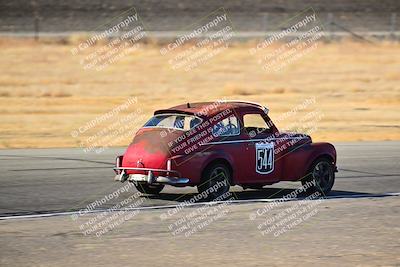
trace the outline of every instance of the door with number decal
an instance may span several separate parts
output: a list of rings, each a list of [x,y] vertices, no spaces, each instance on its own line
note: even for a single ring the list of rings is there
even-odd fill
[[[282,173],[282,165],[283,161],[278,159],[282,154],[280,150],[278,150],[277,144],[275,136],[276,128],[265,114],[257,113],[252,113],[250,114],[244,114],[242,118],[243,122],[243,131],[247,140],[245,147],[246,162],[248,162],[247,175],[246,180],[251,183],[261,183],[265,182],[265,184],[272,183],[278,181]]]
[[[257,173],[265,175],[266,174],[272,173],[274,170],[274,143],[272,142],[267,142],[269,141],[263,142],[264,141],[260,142],[255,142],[255,154],[256,164],[255,169]]]

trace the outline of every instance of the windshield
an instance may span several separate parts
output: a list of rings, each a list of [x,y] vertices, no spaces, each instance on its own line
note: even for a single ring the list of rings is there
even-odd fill
[[[196,126],[197,125],[202,121],[201,119],[197,117],[192,115],[174,114],[158,114],[160,115],[156,115],[149,120],[143,127],[153,127],[168,128],[172,128],[182,130],[189,130]]]

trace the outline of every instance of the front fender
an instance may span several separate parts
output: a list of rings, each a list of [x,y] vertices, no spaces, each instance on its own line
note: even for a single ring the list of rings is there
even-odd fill
[[[307,167],[305,172],[309,169],[312,163],[318,158],[324,156],[329,156],[332,160],[335,167],[336,163],[337,155],[335,147],[331,144],[326,142],[320,142],[318,143],[312,143],[311,145],[312,149],[312,153],[309,158],[307,162]]]
[[[318,158],[323,156],[331,158],[333,162],[334,166],[336,166],[336,159],[337,157],[335,148],[332,144],[323,142],[317,143],[312,143],[302,146],[295,150],[290,152],[285,158],[283,175],[281,180],[294,181],[303,178],[307,173],[313,162]]]

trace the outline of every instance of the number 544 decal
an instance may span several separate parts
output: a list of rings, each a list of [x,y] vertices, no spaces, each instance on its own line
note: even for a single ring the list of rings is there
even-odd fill
[[[267,174],[271,173],[274,169],[274,143],[257,143],[255,144],[256,152],[256,172],[262,174]]]

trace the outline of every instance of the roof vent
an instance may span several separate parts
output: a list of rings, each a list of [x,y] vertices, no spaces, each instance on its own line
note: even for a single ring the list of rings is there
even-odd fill
[[[190,103],[187,103],[187,108],[191,108]]]

